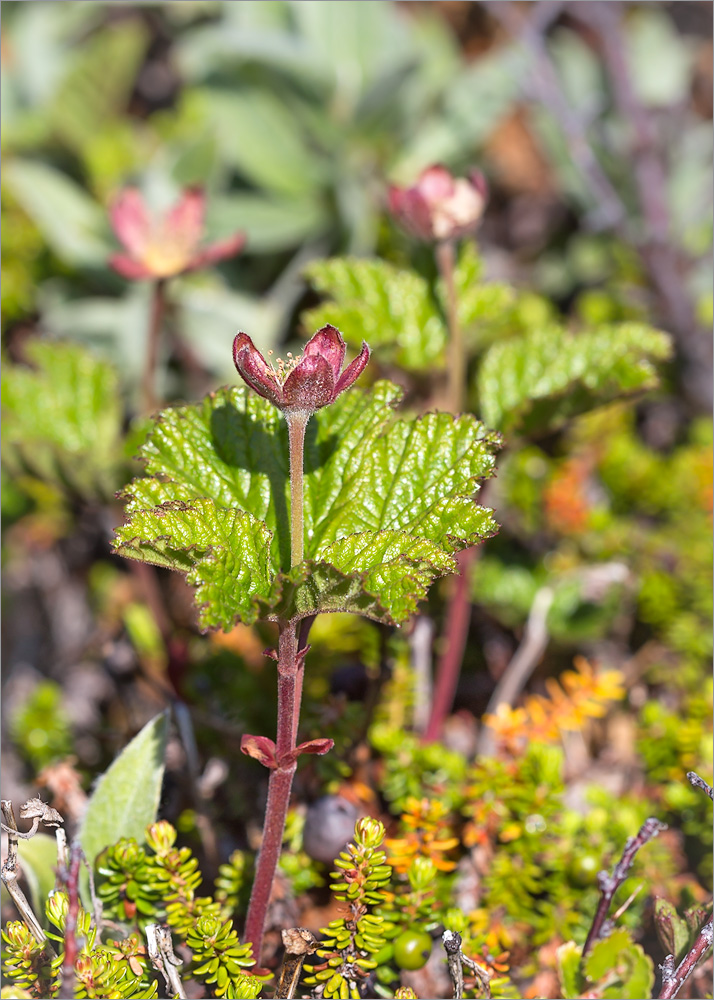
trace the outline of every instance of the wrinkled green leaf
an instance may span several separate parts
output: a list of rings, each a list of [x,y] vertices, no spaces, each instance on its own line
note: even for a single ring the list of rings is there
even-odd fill
[[[401,393],[395,386],[382,381],[367,393],[354,389],[311,418],[306,436],[304,485],[305,563],[290,570],[288,451],[285,421],[271,404],[242,387],[223,389],[194,405],[163,410],[141,451],[148,476],[131,483],[125,495],[130,522],[117,530],[117,548],[122,554],[181,570],[196,588],[202,626],[231,628],[237,618],[251,622],[257,617],[300,617],[320,611],[350,610],[389,622],[406,619],[435,577],[454,570],[452,553],[486,538],[496,530],[490,512],[473,502],[478,480],[491,474],[498,440],[472,417],[433,413],[412,421],[394,419],[393,408]]]
[[[102,850],[122,837],[133,837],[140,843],[144,843],[146,826],[156,821],[164,773],[164,760],[168,731],[168,711],[153,718],[128,744],[98,781],[90,798],[78,836],[86,857],[91,865]]]
[[[411,371],[423,371],[441,362],[446,341],[446,328],[426,282],[414,272],[401,270],[383,261],[354,258],[335,258],[309,264],[305,273],[316,289],[334,301],[324,303],[308,311],[302,318],[305,327],[313,331],[328,322],[338,327],[349,344],[357,349],[364,339],[378,352],[381,348],[387,358]]]
[[[527,433],[558,426],[574,415],[621,396],[650,389],[657,384],[655,362],[667,360],[671,350],[669,338],[663,333],[641,324],[625,323],[574,334],[556,326],[544,327],[522,337],[493,345],[485,357],[478,374],[478,389],[482,416],[488,424],[508,432],[518,430]]]
[[[7,468],[17,474],[30,474],[62,489],[89,498],[111,496],[116,489],[121,457],[120,437],[122,413],[117,376],[113,369],[78,345],[35,340],[26,345],[26,357],[36,367],[6,364],[2,373],[3,455]]]

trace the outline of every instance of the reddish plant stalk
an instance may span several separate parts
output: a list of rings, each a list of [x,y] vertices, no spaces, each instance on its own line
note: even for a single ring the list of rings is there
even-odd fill
[[[280,854],[294,775],[297,768],[297,739],[304,668],[304,655],[310,622],[279,622],[278,655],[278,692],[277,731],[275,747],[276,766],[270,771],[263,835],[245,925],[244,940],[252,944],[254,956],[259,960],[266,915]],[[291,515],[291,562],[293,566],[303,560],[303,459],[305,431],[309,414],[299,412],[287,415],[290,450]]]
[[[444,283],[446,298],[446,310],[449,335],[447,364],[448,380],[449,406],[454,413],[459,413],[463,410],[466,386],[466,360],[462,332],[458,317],[458,302],[456,293],[454,272],[456,259],[455,246],[453,240],[444,240],[436,245],[436,260],[440,275]]]
[[[161,331],[166,310],[166,279],[158,279],[153,283],[146,360],[142,383],[142,410],[143,414],[149,414],[156,409],[157,401],[155,387]]]
[[[276,751],[277,765],[270,773],[263,834],[245,925],[244,941],[252,943],[254,956],[259,960],[266,915],[281,850],[285,823],[289,805],[293,779],[297,766],[295,752],[299,705],[296,700],[299,675],[302,671],[298,661],[297,629],[294,622],[281,624],[278,645],[278,710]]]
[[[447,610],[445,629],[445,647],[438,662],[430,715],[422,737],[422,743],[434,742],[440,738],[443,725],[451,710],[460,674],[469,631],[471,604],[470,595],[470,571],[477,555],[477,550],[473,548],[462,551],[456,556],[460,572],[454,579]]]
[[[587,956],[595,943],[603,935],[608,911],[616,891],[627,878],[637,852],[660,832],[666,829],[666,825],[651,817],[644,822],[637,835],[628,839],[620,859],[614,866],[611,875],[606,871],[599,872],[597,878],[601,896],[594,918],[582,951],[583,958]]]
[[[459,575],[455,578],[448,605],[444,638],[445,646],[437,666],[431,712],[427,726],[421,739],[425,743],[439,740],[444,722],[451,710],[461,670],[469,630],[471,602],[469,590],[470,570],[476,557],[476,549],[466,549],[457,556]],[[458,317],[458,304],[455,286],[455,247],[453,241],[446,240],[437,244],[436,251],[437,265],[446,290],[446,308],[449,337],[448,371],[449,375],[449,401],[452,411],[458,414],[463,408],[466,392],[466,359],[462,333]]]
[[[76,935],[77,920],[79,909],[79,873],[82,854],[80,843],[74,842],[70,850],[70,857],[66,883],[68,898],[68,908],[65,921],[64,940],[64,958],[61,971],[62,991],[68,997],[74,996],[75,988],[75,966],[78,955],[78,947]]]
[[[712,945],[714,935],[712,918],[711,915],[701,929],[691,949],[675,970],[675,957],[669,954],[661,967],[663,982],[659,1000],[670,1000],[678,995],[679,991]]]

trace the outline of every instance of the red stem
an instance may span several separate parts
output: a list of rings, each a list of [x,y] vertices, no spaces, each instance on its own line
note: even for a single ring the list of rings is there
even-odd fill
[[[712,945],[713,937],[713,925],[711,916],[702,927],[692,948],[675,970],[674,965],[674,955],[669,955],[662,966],[663,978],[662,990],[659,995],[659,1000],[669,1000],[676,997],[680,989],[691,975],[699,961],[701,960]]]
[[[258,859],[245,926],[244,941],[252,943],[254,956],[259,963],[266,914],[281,850],[284,830],[290,799],[293,778],[298,763],[292,753],[296,748],[297,727],[299,718],[303,657],[298,655],[297,625],[293,622],[280,624],[278,647],[278,713],[276,747],[277,766],[270,774],[262,843]]]
[[[166,279],[159,279],[153,284],[150,320],[149,325],[146,361],[142,383],[142,410],[143,414],[149,414],[157,408],[157,399],[155,391],[156,372],[158,360],[160,338],[166,306]]]
[[[456,255],[454,241],[447,240],[437,244],[435,252],[438,268],[445,287],[447,321],[449,333],[447,366],[448,370],[449,407],[457,414],[463,410],[466,388],[466,360],[462,332],[458,317],[458,305],[454,274]]]
[[[620,859],[615,865],[611,874],[606,871],[601,871],[598,875],[598,886],[600,890],[601,896],[592,924],[583,947],[582,956],[587,956],[595,943],[601,937],[612,900],[618,888],[627,878],[637,852],[661,831],[666,829],[666,825],[654,818],[648,818],[643,824],[637,835],[628,839]]]
[[[74,842],[70,850],[70,858],[66,884],[68,899],[68,909],[65,922],[64,941],[64,957],[61,973],[62,989],[67,997],[74,996],[75,988],[75,966],[78,955],[78,948],[76,936],[76,928],[79,909],[79,873],[82,854],[79,842]]]
[[[455,578],[447,612],[445,631],[446,646],[438,662],[430,717],[422,738],[423,743],[434,742],[440,738],[443,725],[451,710],[459,678],[469,630],[471,605],[470,594],[470,571],[478,551],[472,548],[463,551],[457,555],[460,572]]]

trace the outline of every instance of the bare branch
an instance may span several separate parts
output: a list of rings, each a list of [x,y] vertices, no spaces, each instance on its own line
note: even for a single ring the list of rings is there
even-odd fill
[[[174,953],[170,929],[166,926],[154,923],[146,926],[147,949],[149,958],[154,969],[161,973],[171,996],[185,1000],[186,994],[178,972],[178,967],[183,964]]]
[[[0,800],[0,809],[4,818],[2,826],[8,833],[8,856],[2,867],[1,878],[16,906],[23,920],[29,929],[36,941],[44,946],[46,954],[52,959],[56,958],[56,953],[47,938],[30,904],[18,884],[18,835],[16,821],[11,801],[7,800]]]
[[[627,878],[637,852],[647,843],[668,827],[657,819],[650,817],[644,822],[637,835],[628,839],[620,859],[614,866],[611,874],[603,870],[597,876],[601,897],[594,919],[583,948],[583,958],[587,955],[597,940],[607,935],[610,929],[606,922],[607,914],[615,893]]]
[[[676,997],[680,989],[691,975],[697,965],[704,957],[712,945],[713,935],[713,929],[712,916],[711,915],[700,930],[692,948],[675,970],[675,959],[674,955],[668,955],[661,967],[663,983],[659,996],[659,1000],[669,1000]]]
[[[487,706],[486,713],[495,713],[501,704],[513,705],[545,651],[548,642],[547,617],[554,598],[554,590],[549,587],[542,587],[535,595],[524,631],[523,639],[496,686]],[[484,756],[493,755],[495,747],[493,733],[488,727],[483,726],[479,737],[478,754]]]
[[[293,1000],[296,996],[303,965],[307,955],[313,953],[319,944],[313,934],[305,928],[296,927],[282,930],[282,939],[286,950],[275,994],[275,1000]]]
[[[687,773],[687,777],[692,786],[700,788],[703,791],[708,795],[710,799],[714,799],[714,789],[703,779],[699,775],[692,771]]]

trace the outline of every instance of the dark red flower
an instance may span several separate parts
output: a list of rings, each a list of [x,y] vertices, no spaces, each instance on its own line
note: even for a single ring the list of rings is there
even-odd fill
[[[205,197],[202,191],[194,188],[186,190],[178,202],[166,213],[158,217],[151,216],[140,190],[129,188],[122,191],[112,206],[110,216],[113,230],[127,253],[112,254],[109,263],[122,276],[131,280],[162,279],[197,269],[217,261],[232,257],[240,251],[245,242],[245,235],[240,233],[202,248],[200,244],[204,231]]]
[[[234,362],[239,373],[249,386],[284,412],[296,412],[311,413],[333,402],[339,394],[351,386],[364,369],[369,359],[370,349],[363,341],[361,352],[342,373],[346,349],[345,341],[335,327],[328,325],[318,331],[305,346],[302,357],[286,365],[279,361],[277,370],[267,363],[246,333],[239,333],[234,340],[233,351]]]
[[[468,178],[454,178],[446,168],[436,165],[424,170],[415,184],[407,189],[393,185],[389,188],[389,206],[391,213],[407,232],[419,239],[426,241],[440,241],[458,238],[473,232],[477,227],[483,214],[487,195],[486,181],[479,172],[473,171]]]

